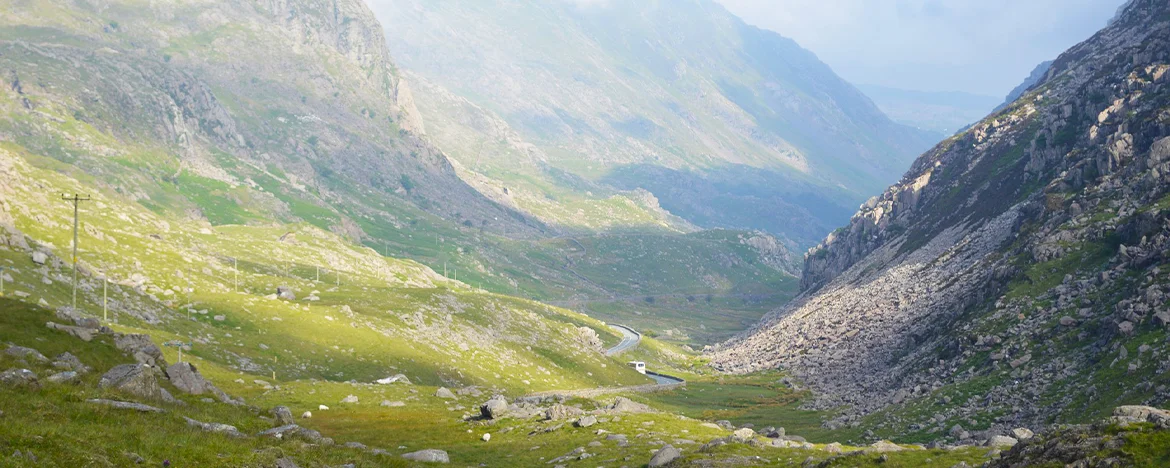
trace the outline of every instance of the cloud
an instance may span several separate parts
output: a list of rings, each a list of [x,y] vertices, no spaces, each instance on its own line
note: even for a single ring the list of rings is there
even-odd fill
[[[1019,83],[1037,63],[1051,58],[1103,27],[1123,0],[717,0],[751,24],[776,31],[795,40],[815,53],[846,78],[854,82],[922,90],[960,90],[1001,96]]]

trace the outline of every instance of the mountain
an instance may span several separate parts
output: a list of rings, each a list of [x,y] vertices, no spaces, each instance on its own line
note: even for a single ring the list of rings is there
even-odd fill
[[[386,27],[391,54],[421,83],[416,102],[432,123],[427,130],[463,169],[466,179],[486,192],[508,193],[517,208],[555,227],[571,231],[620,224],[659,225],[664,229],[712,228],[761,229],[808,247],[848,216],[856,204],[891,181],[933,139],[929,134],[891,122],[867,97],[794,42],[775,33],[749,26],[714,2],[701,0],[611,3],[466,1],[436,3],[413,0],[382,0],[370,2]],[[600,207],[608,212],[601,222],[595,214]]]
[[[940,140],[981,119],[1000,102],[999,98],[963,92],[928,92],[899,89],[876,85],[858,85],[859,89],[872,99],[879,108],[892,119],[903,124],[937,133]]]
[[[1039,82],[1014,103],[922,155],[898,184],[866,203],[848,224],[806,255],[801,298],[774,312],[750,331],[722,345],[708,356],[717,368],[738,372],[783,367],[825,393],[808,408],[849,408],[827,425],[841,428],[862,421],[903,437],[924,440],[1024,425],[1034,427],[1059,422],[1087,422],[1106,415],[1117,404],[1165,405],[1170,398],[1167,363],[1170,244],[1170,178],[1170,88],[1170,8],[1165,1],[1136,0],[1108,27],[1062,54]]]

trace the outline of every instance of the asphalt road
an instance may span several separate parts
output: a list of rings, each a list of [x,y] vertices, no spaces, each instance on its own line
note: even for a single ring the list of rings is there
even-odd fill
[[[641,334],[631,328],[622,325],[610,324],[609,326],[613,329],[619,331],[623,336],[620,343],[606,351],[606,356],[613,356],[629,349],[637,345],[641,339]]]

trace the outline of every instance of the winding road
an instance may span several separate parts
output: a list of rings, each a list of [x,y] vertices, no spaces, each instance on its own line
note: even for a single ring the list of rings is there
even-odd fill
[[[653,379],[656,383],[636,386],[560,391],[549,391],[533,393],[527,396],[567,396],[591,398],[609,394],[630,392],[635,393],[663,391],[685,386],[686,382],[684,379],[650,371],[646,371],[645,375]],[[623,338],[617,345],[605,351],[605,356],[614,356],[630,349],[638,345],[642,338],[642,334],[629,327],[622,325],[610,324],[609,327],[621,333]]]
[[[622,334],[622,339],[619,344],[609,349],[605,353],[606,356],[614,356],[635,346],[640,342],[642,335],[633,329],[624,325],[610,324],[610,328],[614,329]]]

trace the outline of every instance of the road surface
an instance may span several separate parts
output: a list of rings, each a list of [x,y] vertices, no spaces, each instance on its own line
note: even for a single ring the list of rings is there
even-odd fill
[[[622,339],[620,343],[606,351],[606,356],[613,356],[625,351],[637,345],[641,339],[641,334],[629,327],[622,325],[610,324],[609,326],[622,334]]]

